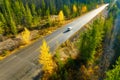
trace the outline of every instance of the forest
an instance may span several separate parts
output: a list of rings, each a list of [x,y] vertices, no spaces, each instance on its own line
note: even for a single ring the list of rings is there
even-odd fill
[[[106,51],[106,47],[110,46],[110,42],[113,37],[113,31],[115,23],[114,23],[116,18],[120,13],[120,6],[118,2],[116,2],[118,3],[107,8],[108,12],[106,16],[103,12],[96,18],[91,22],[86,25],[85,26],[85,30],[81,33],[77,34],[79,35],[73,42],[71,39],[62,44],[58,49],[53,52],[50,52],[50,48],[45,40],[43,40],[42,44],[40,47],[40,53],[38,61],[38,65],[42,65],[42,77],[39,77],[40,79],[45,80],[120,80],[120,56],[119,52],[120,52],[119,48],[120,40],[120,33],[117,34],[115,40],[114,44],[115,46],[113,47],[115,54],[113,58],[111,59],[114,61],[107,63],[103,64],[107,59],[105,56]],[[18,49],[21,45],[24,46],[32,42],[32,38],[30,41],[30,36],[32,31],[34,30],[38,30],[40,35],[37,39],[47,35],[47,33],[52,33],[53,26],[55,30],[61,26],[66,21],[73,20],[79,17],[92,10],[97,8],[106,3],[110,3],[110,5],[112,4],[112,0],[0,0],[0,36],[6,36],[13,39],[13,41],[15,37],[20,34],[22,38],[22,45],[19,40],[18,42],[18,46],[15,45],[15,46],[9,49],[4,49],[0,51],[0,60],[2,60],[1,58],[7,55],[9,55],[9,51],[14,51],[14,49]],[[63,54],[67,56],[68,57],[64,57],[60,55]],[[1,42],[5,40],[0,40]],[[51,31],[47,30],[50,29]],[[15,43],[14,40],[13,43]],[[50,55],[53,54],[55,55]]]
[[[43,24],[43,19],[50,24],[51,24],[49,19],[50,15],[57,15],[61,9],[62,9],[66,19],[68,19],[81,15],[81,14],[94,8],[95,8],[94,5],[99,5],[103,3],[103,0],[91,0],[93,1],[87,0],[1,0],[0,3],[0,34],[6,35],[10,35],[9,34],[15,35],[21,31],[22,31],[24,27],[27,27],[29,29],[33,29],[33,27],[40,27],[41,21]],[[74,6],[78,11],[73,11],[73,4]],[[83,10],[82,11],[82,8],[83,6]],[[84,10],[84,9],[88,9],[86,10]],[[70,16],[71,15],[73,16]]]

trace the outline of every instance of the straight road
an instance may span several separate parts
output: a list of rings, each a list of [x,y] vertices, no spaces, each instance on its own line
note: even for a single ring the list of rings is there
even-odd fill
[[[34,77],[33,73],[39,68],[37,64],[37,60],[39,55],[39,46],[41,45],[42,41],[42,39],[37,40],[35,43],[34,43],[27,47],[19,51],[15,54],[12,55],[1,61],[0,62],[0,80],[34,80],[33,77]],[[47,36],[44,38],[47,42],[50,47],[51,51],[52,51],[59,45],[64,42],[68,39],[75,33],[80,30],[83,26],[89,22],[101,12],[109,5],[107,4],[104,5],[97,9],[93,10],[90,12],[86,14],[72,22],[68,24],[57,30],[51,34]],[[72,30],[67,32],[66,31],[66,30],[68,27],[72,27]]]

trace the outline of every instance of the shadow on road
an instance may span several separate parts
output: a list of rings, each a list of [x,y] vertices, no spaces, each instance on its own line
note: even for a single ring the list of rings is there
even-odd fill
[[[66,30],[62,33],[66,33],[70,31],[69,30]]]

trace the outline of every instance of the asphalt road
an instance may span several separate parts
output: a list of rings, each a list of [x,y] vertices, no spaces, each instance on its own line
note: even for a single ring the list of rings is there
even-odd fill
[[[12,55],[1,61],[0,62],[0,80],[34,80],[34,78],[33,78],[35,74],[33,73],[38,70],[39,70],[39,66],[37,65],[37,61],[39,53],[39,48],[42,42],[42,39],[39,39],[39,40],[24,49],[23,49],[19,51],[15,54]],[[51,34],[45,37],[45,39],[50,47],[51,51],[52,51],[59,45],[64,42],[68,39],[75,33],[80,30],[83,26],[89,22],[95,17],[103,10],[104,10],[107,5],[108,7],[108,4],[104,5],[97,9],[93,10],[90,12],[84,15],[72,22],[68,24],[57,30]],[[67,27],[71,27],[74,28],[70,31],[66,32]]]

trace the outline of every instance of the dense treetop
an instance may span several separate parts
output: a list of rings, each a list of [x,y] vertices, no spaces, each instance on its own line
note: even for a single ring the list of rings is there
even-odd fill
[[[46,16],[54,15],[58,15],[59,11],[62,10],[63,10],[63,12],[65,16],[65,17],[70,19],[70,18],[78,16],[82,13],[81,10],[84,5],[85,9],[86,7],[88,11],[95,8],[94,6],[97,5],[104,3],[104,1],[102,0],[0,0],[0,34],[16,34],[22,29],[23,31],[24,27],[30,28],[34,25],[35,26],[40,24],[40,19],[43,18],[45,19]],[[76,14],[73,10],[73,6],[75,10],[75,7],[77,11]],[[48,16],[47,18],[49,18]],[[70,15],[72,16],[69,16]]]

